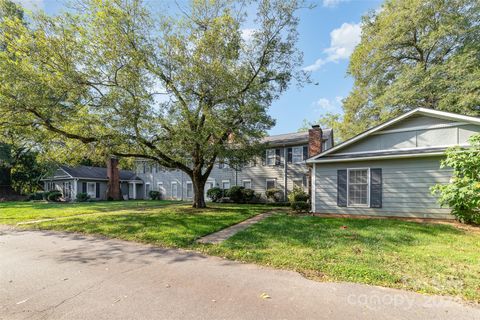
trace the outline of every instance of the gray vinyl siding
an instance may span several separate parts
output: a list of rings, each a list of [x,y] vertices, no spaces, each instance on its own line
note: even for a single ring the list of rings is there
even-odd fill
[[[397,132],[387,132],[370,136],[338,151],[338,154],[384,150],[391,150],[413,148],[421,148],[449,146],[459,144],[464,144],[468,142],[468,138],[474,134],[480,132],[480,126],[472,125],[458,125],[450,127],[434,128]],[[408,130],[407,125],[401,125],[402,129]],[[390,130],[390,126],[385,130]]]
[[[293,189],[293,180],[298,179],[304,179],[304,176],[308,173],[308,169],[304,161],[300,163],[286,163],[285,147],[277,147],[273,149],[280,149],[280,165],[263,165],[261,157],[256,160],[256,165],[245,167],[240,170],[235,170],[231,168],[219,168],[217,163],[213,168],[207,182],[211,182],[214,187],[222,187],[222,181],[228,180],[231,186],[237,185],[242,186],[243,180],[250,180],[253,190],[264,198],[266,189],[266,183],[267,179],[276,179],[276,187],[284,191],[285,189],[285,164],[287,167],[287,193]],[[192,180],[186,174],[179,170],[157,170],[148,168],[143,173],[143,161],[139,160],[137,163],[137,170],[136,174],[146,183],[151,183],[152,190],[158,190],[158,182],[163,182],[164,191],[162,196],[166,199],[175,199],[172,194],[171,187],[171,182],[177,182],[179,195],[176,199],[181,200],[191,200],[191,198],[187,198],[186,184]]]
[[[396,124],[392,125],[384,130],[389,130],[408,129],[413,127],[434,126],[449,125],[455,122],[451,120],[422,115],[414,115]]]
[[[318,213],[394,216],[429,218],[453,218],[449,209],[440,207],[435,196],[431,195],[430,188],[434,185],[440,183],[448,183],[452,173],[451,169],[440,169],[440,157],[427,157],[421,158],[386,160],[379,160],[338,163],[323,163],[315,164],[315,204],[314,211]],[[383,177],[383,199],[382,208],[350,207],[337,207],[337,170],[349,168],[381,168]]]
[[[99,198],[92,198],[92,200],[107,200],[106,196],[107,188],[107,182],[105,181],[85,180],[81,179],[77,181],[77,193],[81,193],[83,189],[82,185],[84,182],[87,183],[99,183],[100,189],[100,193]]]

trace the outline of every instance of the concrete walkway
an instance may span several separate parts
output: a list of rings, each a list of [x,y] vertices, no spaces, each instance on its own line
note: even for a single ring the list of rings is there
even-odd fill
[[[200,243],[209,244],[216,244],[222,242],[227,239],[231,237],[237,233],[266,218],[272,215],[275,212],[271,211],[269,212],[263,213],[249,219],[243,221],[237,224],[224,229],[214,233],[210,234],[198,239],[196,242]]]
[[[0,319],[96,319],[269,319],[354,319],[359,320],[370,319],[457,319],[480,319],[480,307],[469,306],[450,298],[422,295],[410,292],[349,283],[324,283],[308,280],[294,272],[263,268],[255,265],[238,263],[183,250],[166,249],[116,240],[108,240],[96,237],[46,231],[24,231],[0,229]]]

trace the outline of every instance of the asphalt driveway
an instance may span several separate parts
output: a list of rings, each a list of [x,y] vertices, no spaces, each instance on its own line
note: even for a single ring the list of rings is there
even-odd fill
[[[349,319],[480,319],[480,307],[464,304],[449,298],[425,296],[409,292],[347,283],[322,283],[305,279],[297,273],[270,269],[248,264],[243,264],[186,251],[164,249],[127,242],[65,233],[9,230],[0,228],[0,319],[7,319]]]

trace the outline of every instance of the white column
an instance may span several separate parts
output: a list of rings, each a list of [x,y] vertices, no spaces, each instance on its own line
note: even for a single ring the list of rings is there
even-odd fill
[[[138,198],[136,196],[136,183],[134,182],[132,183],[133,193],[133,199],[134,199]]]

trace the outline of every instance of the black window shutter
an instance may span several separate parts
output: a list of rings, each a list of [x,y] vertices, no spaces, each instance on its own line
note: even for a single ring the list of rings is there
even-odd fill
[[[263,152],[262,161],[262,165],[264,166],[266,165],[266,161],[267,155],[266,156],[267,151],[265,151]]]
[[[382,208],[382,170],[381,168],[377,168],[375,169],[370,169],[370,207],[373,208]]]
[[[86,182],[82,182],[82,193],[87,193],[87,183]]]
[[[308,158],[308,146],[304,146],[303,149],[303,160],[309,159]]]
[[[100,198],[100,183],[96,183],[96,198]]]
[[[281,150],[279,149],[275,149],[275,156],[276,154],[275,161],[275,165],[277,165],[277,166],[281,164],[281,153],[280,155]]]
[[[347,170],[337,170],[337,206],[342,207],[346,207],[347,205]]]
[[[292,163],[292,148],[290,147],[291,148],[287,148],[287,163]]]

